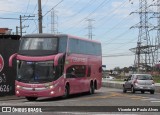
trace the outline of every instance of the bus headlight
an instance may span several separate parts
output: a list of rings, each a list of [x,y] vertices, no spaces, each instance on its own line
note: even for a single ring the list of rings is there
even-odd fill
[[[54,91],[51,91],[50,94],[53,95],[54,93]]]
[[[57,84],[51,85],[48,87],[51,89],[55,88],[56,86],[57,88],[58,82]]]
[[[19,94],[19,91],[16,91],[16,94]]]
[[[16,85],[16,89],[17,87],[18,89],[22,87],[18,85]]]
[[[52,85],[48,87],[51,89],[55,87]]]

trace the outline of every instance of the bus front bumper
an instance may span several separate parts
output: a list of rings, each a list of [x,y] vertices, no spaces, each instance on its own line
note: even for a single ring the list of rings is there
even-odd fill
[[[16,88],[15,92],[16,96],[21,97],[19,96],[32,97],[55,97],[63,95],[63,93],[61,92],[63,92],[61,87],[51,88],[26,88],[22,87],[20,88]]]

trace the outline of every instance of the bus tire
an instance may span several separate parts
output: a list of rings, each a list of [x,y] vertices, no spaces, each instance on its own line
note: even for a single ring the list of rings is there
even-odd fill
[[[65,88],[65,92],[63,96],[61,97],[65,98],[68,98],[69,96],[69,85],[66,85]]]
[[[39,97],[27,97],[25,98],[29,101],[34,101]]]
[[[90,85],[89,94],[94,94],[95,92],[94,84],[92,82]]]

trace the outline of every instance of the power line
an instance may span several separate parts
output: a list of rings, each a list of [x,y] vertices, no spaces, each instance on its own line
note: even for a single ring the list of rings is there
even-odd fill
[[[114,10],[111,11],[110,14],[113,14],[116,10],[125,6],[126,4],[127,6],[126,2],[127,4],[127,0],[125,1],[114,9]],[[110,20],[115,16],[117,15],[115,13],[114,15],[110,15],[112,16],[106,19],[108,20],[103,21],[105,22],[100,24],[96,27],[98,28],[99,27],[103,27],[101,26],[105,25],[106,22]],[[108,14],[104,16],[98,20],[96,21],[99,22],[103,19],[105,19],[106,16],[108,16]],[[123,18],[120,22],[122,21],[130,15],[127,15],[127,16]],[[109,32],[104,32],[107,33]],[[118,23],[117,25],[119,25]],[[113,26],[113,28],[114,28],[114,27]]]
[[[109,41],[107,41],[106,45],[111,43],[116,40],[127,34],[128,34],[129,29],[128,29],[119,35],[113,38]]]
[[[0,12],[8,12],[18,14],[26,14],[23,12],[17,12],[4,10],[0,10]],[[25,13],[28,14],[33,15],[30,13]]]
[[[25,14],[27,13],[29,7],[30,1],[31,0],[28,0],[27,8]]]
[[[122,2],[122,4],[121,4],[111,11],[110,10],[110,14],[111,14],[117,10],[118,9],[122,7],[123,6],[124,7],[128,0],[124,0],[126,1]],[[97,21],[101,21],[101,20],[105,19],[106,16],[108,16],[108,14],[104,16],[97,20]],[[107,21],[111,19],[115,16],[117,15],[115,14],[116,15],[112,15]]]
[[[103,8],[103,5],[108,3],[112,0],[106,0],[108,1],[105,0],[100,3],[102,4],[100,4],[91,12],[86,16],[77,22],[78,23],[72,24],[73,25],[69,27],[71,28],[66,29],[67,31],[71,29],[72,29],[73,26],[78,25],[82,22],[87,19],[96,12],[99,8]]]
[[[109,32],[111,32],[113,30],[124,21],[130,16],[128,14],[127,16],[123,18],[120,22],[110,29],[108,31],[104,32],[105,33],[100,36],[102,36],[108,33]],[[122,6],[124,7],[126,4],[124,3],[127,3],[127,0],[124,1],[124,2],[117,7],[111,12],[110,13],[114,12],[119,8]],[[103,27],[101,26],[106,24],[103,23],[102,24],[98,26],[99,28],[100,26]],[[116,15],[112,15],[112,17],[107,20],[109,20],[115,16]],[[97,21],[99,22],[102,18]],[[80,32],[78,31],[76,32],[74,33],[76,33]],[[83,30],[82,28],[81,32]],[[97,25],[96,27],[97,29]],[[104,15],[104,17],[105,17],[105,16]]]
[[[85,3],[87,4],[83,7],[77,12],[70,16],[68,16],[72,18],[78,15],[79,13],[80,15],[80,11],[81,12],[87,8],[88,8],[89,5],[94,3],[96,0],[91,0],[87,3]],[[66,20],[62,23],[64,23],[70,21],[70,19]]]
[[[105,32],[104,33],[103,35],[107,34],[107,33],[112,31],[113,30],[124,21],[130,16],[128,15],[122,19],[119,23],[109,30]],[[117,7],[111,12],[110,13],[114,12],[115,11],[122,6],[124,7],[126,5],[127,1],[127,0],[124,1],[124,2]],[[109,20],[114,16],[116,15],[112,15],[112,17],[107,20]],[[102,20],[102,19],[103,18],[99,19],[99,21]],[[103,22],[101,25],[105,25]],[[104,18],[106,16],[102,17]],[[70,27],[69,29],[71,29]],[[108,0],[108,2],[109,2],[109,1]],[[100,28],[100,25],[99,26]],[[96,27],[97,27],[97,26],[96,25]],[[67,28],[67,30],[68,30],[68,29]],[[82,30],[83,30],[83,29],[82,28]],[[78,32],[79,32],[79,31],[78,30]],[[76,33],[77,33],[77,32],[76,31]]]
[[[107,1],[105,0],[97,7],[95,7],[97,8],[93,10],[90,14],[80,21],[81,22],[89,17],[95,13],[99,8],[103,8],[103,5],[109,3],[111,1],[109,0]]]
[[[45,4],[42,6],[42,9],[44,9],[44,8],[48,2],[48,0],[46,0]]]
[[[120,45],[121,44],[125,44],[125,42],[121,43],[123,42],[117,43],[119,42],[115,43],[117,42],[113,43],[109,43],[108,45],[116,44]],[[136,42],[128,42],[131,43],[138,43]],[[101,44],[105,44],[107,43],[103,43]]]
[[[110,29],[103,33],[102,36],[108,33],[109,32],[110,32],[115,29],[118,25],[122,24],[122,22],[126,20],[129,16],[128,14],[126,17],[125,17],[117,24]]]
[[[102,55],[102,57],[115,57],[128,56],[132,56],[136,54],[130,53],[120,53],[118,54],[114,54]]]
[[[116,51],[116,50],[128,45],[130,45],[128,44],[132,42],[133,44],[132,40],[133,41],[137,40],[135,38],[127,42],[123,43],[124,44],[111,50],[109,51]],[[135,41],[134,43],[136,43]],[[128,50],[129,50],[129,49],[128,48]]]
[[[18,18],[8,18],[0,17],[0,19],[9,20],[21,20]]]
[[[38,30],[38,26],[35,21],[34,19],[34,22],[36,26],[36,28],[34,29],[35,30],[31,32],[34,33],[35,33],[36,30]]]
[[[78,2],[80,2],[80,0],[78,0],[68,8],[64,10],[71,9],[73,7],[74,7],[78,4],[79,6]]]
[[[53,7],[42,16],[44,17],[49,13],[61,3],[65,0],[62,0],[59,2]]]
[[[38,4],[39,3],[37,3],[34,8],[32,14],[34,14],[34,15],[35,16],[39,14],[35,14],[33,13],[36,11]],[[33,27],[32,25],[30,31],[31,31]],[[29,30],[28,29],[27,27],[25,31]],[[35,19],[33,19],[34,23],[35,23]],[[31,23],[27,24],[30,26]],[[37,22],[38,20],[39,19],[36,20]],[[37,24],[34,25],[36,25],[37,28]],[[28,19],[27,21],[29,21]],[[30,32],[29,31],[29,33],[30,33]]]

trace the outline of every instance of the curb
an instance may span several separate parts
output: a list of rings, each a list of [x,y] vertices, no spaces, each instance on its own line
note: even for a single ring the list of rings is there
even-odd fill
[[[24,97],[18,97],[14,95],[9,95],[11,96],[4,96],[0,97],[0,101],[15,100],[24,99]]]
[[[115,88],[119,89],[123,89],[123,84],[124,82],[108,81],[102,80],[102,86],[104,87]],[[160,84],[155,84],[155,92],[160,93]]]

